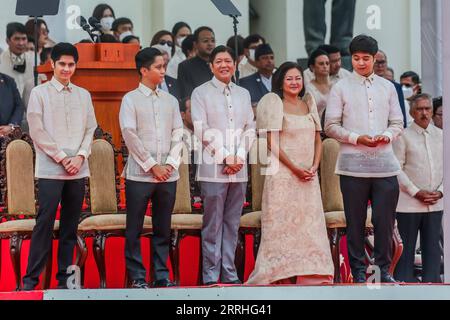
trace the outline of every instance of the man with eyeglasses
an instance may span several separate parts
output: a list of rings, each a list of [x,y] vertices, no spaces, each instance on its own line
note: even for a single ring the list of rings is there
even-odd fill
[[[197,55],[193,58],[180,63],[178,70],[178,81],[181,99],[190,99],[193,90],[203,84],[212,79],[213,75],[209,65],[210,54],[216,46],[215,35],[213,30],[209,27],[203,26],[194,31],[195,47],[197,50]]]
[[[375,56],[374,73],[379,76],[385,78],[387,73],[388,65],[388,61],[386,53],[381,50],[379,50]],[[388,79],[390,81],[394,84],[398,96],[401,109],[404,119],[404,126],[406,129],[408,123],[409,104],[407,107],[405,104],[405,100],[403,92],[402,87],[398,82],[392,81]],[[407,109],[408,106],[408,111]]]
[[[434,99],[433,100],[433,113],[432,120],[435,126],[441,129],[443,129],[443,119],[442,96]]]

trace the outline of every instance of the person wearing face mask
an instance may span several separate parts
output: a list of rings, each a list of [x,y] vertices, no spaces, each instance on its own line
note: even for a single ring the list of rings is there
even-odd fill
[[[107,4],[100,4],[95,7],[95,8],[93,12],[92,17],[96,18],[100,23],[102,25],[102,29],[103,33],[108,34],[113,34],[112,27],[113,24],[115,19],[115,14],[113,8]]]
[[[375,56],[374,73],[379,76],[385,78],[388,66],[388,59],[386,53],[379,49]],[[404,128],[406,128],[408,124],[408,118],[409,112],[407,112],[407,102],[406,104],[401,84],[394,81],[389,81],[393,83],[396,90],[400,106],[403,116],[404,124]]]
[[[175,39],[173,35],[170,31],[164,30],[163,30],[156,32],[151,41],[150,46],[159,45],[165,48],[165,51],[169,53],[169,61],[171,60],[175,53]]]
[[[25,26],[20,23],[14,22],[8,24],[6,33],[8,49],[0,55],[0,72],[13,78],[15,81],[21,97],[23,98],[25,94],[25,87],[27,82],[34,81],[33,71],[34,63],[34,56],[32,52],[27,52],[27,33]]]
[[[241,79],[249,76],[257,72],[258,72],[255,56],[255,52],[257,47],[262,44],[266,43],[265,39],[259,34],[253,34],[244,39],[244,52],[245,58],[240,62],[239,67],[239,75]]]
[[[175,53],[169,63],[167,67],[167,75],[177,80],[178,66],[181,62],[185,61],[187,57],[185,55],[182,50],[182,43],[188,36],[192,34],[191,27],[187,23],[183,22],[179,22],[174,25],[172,30],[172,34],[175,38]]]
[[[402,86],[403,91],[405,96],[405,99],[410,100],[411,97],[417,95],[421,93],[421,83],[419,75],[416,72],[412,71],[407,71],[400,76],[400,83]]]
[[[397,215],[398,229],[403,242],[404,249],[396,268],[395,273],[396,279],[410,283],[418,281],[414,274],[414,267],[417,238],[420,231],[420,237],[422,261],[422,283],[438,283],[442,282],[440,275],[441,257],[440,239],[443,211],[443,137],[442,130],[434,126],[431,121],[433,109],[432,98],[427,94],[418,94],[412,98],[410,112],[415,121],[405,130],[401,136],[393,145],[395,153],[402,169],[398,179],[401,189],[397,209]]]
[[[257,107],[257,127],[260,137],[266,137],[270,156],[263,189],[261,226],[263,230],[255,267],[246,284],[255,284],[259,285],[278,284],[318,285],[333,283],[334,269],[328,239],[317,172],[321,159],[322,144],[320,135],[321,127],[316,104],[312,95],[305,92],[302,69],[298,64],[291,62],[284,62],[274,74],[272,92],[264,96]]]
[[[120,42],[122,42],[124,38],[128,36],[133,35],[133,31],[134,27],[133,22],[128,18],[122,17],[115,20],[112,25],[112,29],[114,37]]]

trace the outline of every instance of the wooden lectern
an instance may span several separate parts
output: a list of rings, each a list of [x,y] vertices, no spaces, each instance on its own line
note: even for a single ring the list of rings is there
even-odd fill
[[[121,102],[124,95],[128,92],[137,88],[139,83],[139,76],[136,70],[135,60],[135,56],[139,50],[139,45],[135,44],[107,43],[101,43],[99,44],[76,44],[79,54],[79,60],[76,72],[72,80],[74,84],[86,89],[90,92],[92,97],[98,124],[103,130],[112,134],[114,143],[116,148],[120,149],[121,145],[121,133],[119,123],[119,114]],[[39,73],[45,74],[49,80],[52,78],[53,72],[50,62],[38,68]],[[123,166],[119,162],[119,167]]]

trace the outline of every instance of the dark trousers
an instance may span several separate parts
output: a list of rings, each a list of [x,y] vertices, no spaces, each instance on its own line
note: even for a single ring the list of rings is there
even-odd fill
[[[395,220],[395,215],[399,193],[399,187],[397,177],[377,178],[362,178],[346,176],[340,176],[340,182],[341,190],[343,195],[344,207],[347,225],[346,230],[348,245],[349,260],[353,276],[356,277],[366,271],[365,258],[365,224],[367,217],[367,211],[368,201],[371,200],[372,206],[372,223],[374,227],[374,251],[375,263],[380,269],[382,273],[387,273],[390,266],[392,257],[393,231]]]
[[[24,286],[35,287],[39,281],[39,277],[45,266],[51,249],[52,235],[58,206],[61,202],[61,207],[58,250],[58,272],[56,277],[60,285],[66,285],[67,278],[71,275],[67,273],[67,268],[73,264],[73,257],[74,249],[77,239],[77,232],[85,191],[85,179],[67,180],[39,179],[38,184],[38,191],[39,209],[32,235],[26,275],[23,279]]]
[[[443,212],[438,210],[438,212],[416,213],[397,213],[397,219],[399,232],[403,242],[404,249],[395,271],[395,278],[398,280],[412,283],[418,281],[414,276],[414,266],[417,237],[420,230],[420,240],[422,255],[422,282],[427,282],[438,283],[442,282],[440,276],[441,254],[441,249],[439,243]]]
[[[342,54],[347,55],[349,54],[349,48],[348,48],[353,36],[353,32],[355,9],[355,4],[356,0],[333,0],[332,7],[332,20],[330,44],[340,49]],[[306,46],[306,50],[309,56],[319,46],[324,44],[327,29],[325,21],[325,6],[326,0],[304,0],[303,14],[304,22],[304,30]]]
[[[177,182],[159,183],[149,183],[126,180],[126,200],[127,206],[125,255],[127,271],[130,279],[135,280],[145,281],[146,277],[146,270],[142,261],[140,236],[143,228],[145,213],[150,200],[152,204],[152,214],[153,234],[151,244],[153,253],[152,257],[152,261],[154,268],[154,280],[169,279],[169,271],[167,265],[167,261],[169,252],[171,225],[171,217],[175,202]]]

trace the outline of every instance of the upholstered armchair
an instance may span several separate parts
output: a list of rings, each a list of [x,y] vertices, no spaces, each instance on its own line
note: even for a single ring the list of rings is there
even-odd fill
[[[105,252],[107,239],[111,237],[124,237],[126,226],[126,216],[125,212],[120,212],[118,208],[119,199],[118,192],[119,179],[116,169],[116,160],[114,148],[110,142],[102,139],[98,139],[93,142],[91,154],[89,158],[89,166],[91,175],[89,181],[89,188],[90,210],[89,215],[79,224],[78,233],[78,248],[81,253],[77,262],[78,266],[83,270],[87,255],[87,251],[85,239],[88,237],[93,237],[93,251],[100,278],[100,288],[106,288],[106,275]],[[142,236],[150,237],[152,230],[152,222],[151,217],[146,216],[144,222]],[[125,273],[125,285],[129,281]]]
[[[335,168],[339,151],[339,142],[330,138],[323,140],[323,148],[322,159],[320,167],[320,181],[323,205],[330,244],[335,270],[335,275],[334,279],[335,283],[341,282],[341,260],[340,243],[341,239],[346,233],[346,221],[342,196],[339,179],[338,175],[335,174]],[[371,222],[372,213],[370,207],[368,207],[366,226],[366,242],[367,246],[366,255],[369,264],[375,263],[371,257],[371,252],[373,252],[373,247],[370,240],[373,234],[373,226]],[[397,229],[395,229],[393,239],[393,254],[391,266],[389,271],[392,274],[401,255],[403,246]],[[344,279],[344,282],[348,282],[350,279]]]
[[[21,288],[21,258],[22,241],[30,239],[36,222],[35,218],[37,213],[35,195],[34,164],[34,154],[31,140],[28,135],[24,134],[18,128],[14,133],[4,139],[1,152],[1,156],[2,160],[1,165],[2,170],[5,174],[6,184],[2,189],[2,193],[6,196],[6,212],[1,213],[2,219],[7,221],[0,224],[0,239],[8,239],[11,259],[15,276],[16,284],[16,291]],[[50,250],[48,261],[43,277],[43,288],[47,289],[50,285],[52,254],[51,248]],[[56,238],[56,233],[59,228],[59,221],[56,221],[54,227],[54,238]]]

